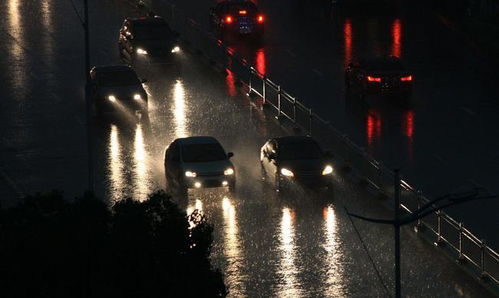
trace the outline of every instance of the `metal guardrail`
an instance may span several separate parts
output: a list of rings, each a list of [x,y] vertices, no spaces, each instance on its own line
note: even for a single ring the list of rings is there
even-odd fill
[[[286,119],[309,134],[331,144],[335,153],[350,164],[354,165],[355,170],[373,186],[386,194],[393,194],[393,187],[394,173],[382,163],[374,159],[361,148],[312,110],[301,103],[278,84],[257,70],[232,49],[203,29],[198,22],[188,17],[174,5],[164,0],[148,0],[148,6],[154,11],[162,15],[181,36],[184,42],[197,53],[203,55],[212,63],[224,70],[230,71],[239,81],[247,86],[248,92],[261,98],[263,102],[274,109],[278,119]],[[479,277],[484,281],[491,281],[495,287],[499,287],[499,254],[487,245],[485,241],[478,238],[460,222],[457,221],[442,211],[438,211],[417,222],[417,227],[425,227],[435,239],[435,244],[448,247],[460,263],[469,263]],[[406,182],[401,181],[402,189],[401,208],[410,214],[429,201],[421,193]]]

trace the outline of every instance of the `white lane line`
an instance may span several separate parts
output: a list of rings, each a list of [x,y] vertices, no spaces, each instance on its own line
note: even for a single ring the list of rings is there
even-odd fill
[[[476,113],[470,109],[465,107],[460,107],[460,109],[467,113],[471,116],[476,116]]]
[[[298,57],[297,56],[295,53],[288,49],[284,51],[286,52],[291,56],[294,58]]]
[[[314,68],[314,69],[311,70],[319,76],[323,76],[323,73],[318,70],[319,69]]]
[[[3,169],[4,168],[0,168],[0,175],[14,191],[15,192],[17,196],[21,198],[25,196],[24,193],[17,185],[7,174]]]

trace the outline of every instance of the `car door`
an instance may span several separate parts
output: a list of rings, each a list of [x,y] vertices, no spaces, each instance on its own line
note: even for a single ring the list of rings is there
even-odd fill
[[[174,187],[178,186],[181,181],[179,181],[181,169],[180,152],[180,147],[178,142],[173,142],[169,147],[166,152],[165,157],[165,172],[168,183],[172,183]]]

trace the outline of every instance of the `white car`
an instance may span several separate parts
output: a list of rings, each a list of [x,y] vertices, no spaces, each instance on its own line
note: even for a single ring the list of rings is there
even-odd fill
[[[166,180],[169,188],[175,191],[182,196],[187,196],[187,192],[189,188],[208,188],[221,187],[228,188],[232,193],[235,189],[235,168],[229,159],[233,156],[232,152],[226,153],[220,143],[213,137],[200,136],[198,137],[190,137],[177,139],[170,144],[165,151],[164,163]]]

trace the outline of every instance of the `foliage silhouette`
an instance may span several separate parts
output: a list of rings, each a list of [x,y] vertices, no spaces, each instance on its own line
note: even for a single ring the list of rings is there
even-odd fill
[[[54,192],[29,196],[18,206],[8,209],[0,209],[0,297],[224,297],[227,293],[221,273],[211,267],[208,256],[212,245],[212,228],[200,214],[191,219],[196,224],[189,226],[189,218],[170,199],[164,192],[157,192],[150,195],[148,200],[141,202],[130,199],[121,200],[110,208],[89,194],[72,202],[65,201],[61,192]]]

